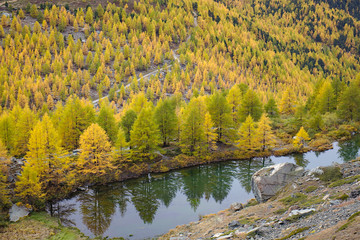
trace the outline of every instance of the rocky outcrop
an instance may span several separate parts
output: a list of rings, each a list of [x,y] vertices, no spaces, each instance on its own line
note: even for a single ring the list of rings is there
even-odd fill
[[[304,172],[304,168],[303,168],[291,163],[282,163],[271,166],[263,168],[256,172],[252,177],[251,184],[254,195],[258,202],[264,202],[272,197],[283,187],[290,182],[297,178],[302,176]]]
[[[13,204],[9,211],[9,215],[11,223],[12,222],[16,222],[21,218],[27,216],[30,212],[30,210],[24,206],[19,206],[15,204]]]

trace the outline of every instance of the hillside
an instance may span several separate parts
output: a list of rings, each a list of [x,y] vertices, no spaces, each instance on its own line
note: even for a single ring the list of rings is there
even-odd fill
[[[359,208],[360,198],[359,194],[360,184],[360,162],[357,160],[352,162],[343,164],[338,166],[343,176],[339,179],[335,180],[333,174],[329,179],[325,170],[324,176],[315,177],[306,175],[297,180],[296,183],[290,183],[280,191],[278,195],[264,203],[258,204],[255,199],[250,200],[240,211],[235,211],[231,208],[217,213],[204,216],[198,221],[181,226],[171,230],[159,239],[274,239],[359,239]],[[309,213],[301,215],[294,215],[296,210],[309,210]],[[327,168],[329,172],[331,168]]]
[[[175,0],[105,1],[101,0],[63,1],[12,0],[1,1],[0,40],[0,173],[1,209],[7,209],[11,203],[20,202],[32,205],[36,209],[43,209],[47,201],[63,198],[80,187],[124,180],[150,172],[163,172],[182,167],[229,159],[246,158],[327,149],[333,140],[349,138],[360,129],[360,25],[356,1],[339,2],[310,0],[248,1]],[[12,170],[11,161],[21,163],[21,173]]]

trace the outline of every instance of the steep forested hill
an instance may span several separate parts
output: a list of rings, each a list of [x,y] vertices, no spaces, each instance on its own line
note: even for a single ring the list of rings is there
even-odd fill
[[[195,162],[206,162],[212,154],[225,152],[230,149],[242,156],[271,155],[273,147],[280,147],[284,152],[303,151],[310,139],[313,147],[325,145],[334,139],[347,137],[359,128],[360,112],[360,37],[359,4],[355,1],[283,0],[214,1],[210,0],[118,0],[107,3],[103,0],[57,1],[16,0],[1,4],[0,37],[0,158],[5,161],[9,156],[24,157],[27,161],[16,184],[16,192],[22,200],[33,204],[40,199],[47,199],[70,191],[78,185],[122,179],[124,170],[136,175],[144,172],[148,165],[160,159],[176,156],[183,160],[174,163],[175,167],[189,165],[190,158]],[[159,171],[168,171],[167,165],[159,165]],[[4,187],[7,183],[5,176],[0,182]],[[4,166],[3,175],[9,174]]]

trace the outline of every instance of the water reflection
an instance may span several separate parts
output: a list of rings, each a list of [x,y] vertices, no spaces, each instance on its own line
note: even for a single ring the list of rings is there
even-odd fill
[[[335,161],[347,161],[356,157],[358,153],[360,144],[360,136],[352,140],[334,145],[334,149],[323,153],[316,153],[294,154],[289,156],[277,157],[258,158],[245,161],[231,161],[194,167],[164,174],[154,174],[141,178],[94,188],[86,192],[81,192],[76,197],[52,205],[49,210],[54,216],[58,216],[63,223],[75,225],[88,235],[92,236],[107,236],[116,237],[134,235],[132,239],[151,237],[163,233],[177,225],[197,220],[199,214],[208,214],[227,208],[234,201],[245,201],[253,196],[251,192],[251,177],[255,172],[263,167],[283,162],[292,162],[307,168],[329,165]]]
[[[82,218],[83,222],[94,235],[95,236],[102,236],[109,226],[111,222],[112,216],[115,211],[115,207],[116,203],[112,197],[108,195],[106,191],[97,187],[89,191],[80,194],[78,199],[81,203],[81,208]]]
[[[349,161],[356,158],[359,151],[360,143],[360,136],[358,135],[351,140],[352,141],[347,141],[341,142],[337,145],[339,145],[339,149],[338,151],[339,157],[345,161]]]

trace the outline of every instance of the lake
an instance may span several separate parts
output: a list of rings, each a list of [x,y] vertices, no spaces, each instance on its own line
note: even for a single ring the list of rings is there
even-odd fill
[[[270,157],[247,160],[229,161],[194,167],[161,174],[151,174],[137,179],[91,188],[87,191],[80,192],[71,198],[55,203],[52,209],[53,215],[59,217],[63,224],[77,227],[86,235],[92,237],[96,236],[121,237],[132,239],[146,239],[160,235],[177,226],[198,220],[200,216],[218,212],[227,208],[234,202],[244,202],[253,197],[250,184],[252,174],[262,167],[284,162],[292,162],[309,169],[319,166],[328,166],[335,162],[341,163],[356,158],[359,154],[360,138],[358,134],[350,140],[340,143],[334,142],[333,149],[322,152],[310,152],[302,154],[295,154],[279,157]]]

